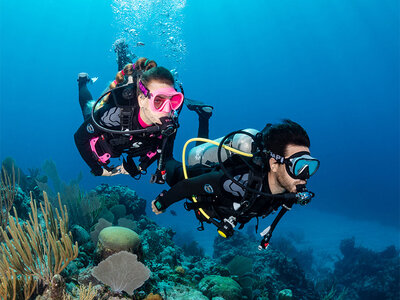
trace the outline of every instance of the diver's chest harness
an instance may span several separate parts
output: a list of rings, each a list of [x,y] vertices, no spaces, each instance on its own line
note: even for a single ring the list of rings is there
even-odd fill
[[[294,204],[305,205],[309,203],[315,194],[307,190],[305,185],[297,185],[297,193],[273,194],[265,193],[263,187],[267,182],[267,170],[265,170],[266,160],[263,150],[262,140],[260,132],[254,135],[246,131],[241,130],[230,133],[219,142],[217,152],[218,162],[218,166],[231,181],[243,189],[244,193],[239,203],[228,201],[224,205],[218,195],[211,193],[207,196],[201,196],[193,197],[193,202],[184,202],[185,209],[190,210],[194,210],[196,217],[201,223],[197,230],[204,231],[204,222],[214,224],[217,228],[218,233],[224,238],[228,238],[234,234],[234,228],[240,223],[239,229],[242,229],[245,224],[250,221],[253,217],[257,218],[256,232],[258,229],[258,216],[264,218],[281,207],[281,209],[270,226],[269,226],[260,233],[263,238],[260,243],[259,248],[261,250],[267,248],[273,232],[276,226],[284,214],[291,209]],[[245,163],[249,169],[249,176],[246,184],[234,178],[226,168],[222,159],[222,148],[228,149],[234,152],[232,147],[232,141],[230,138],[237,134],[243,134],[251,137],[254,142],[251,147],[252,156],[251,160],[243,159],[243,163]],[[263,212],[257,212],[254,208],[256,201],[264,201]],[[237,151],[238,155],[244,155]],[[227,141],[230,146],[225,145]]]
[[[157,169],[151,178],[151,182],[162,184],[165,182],[165,150],[169,139],[176,131],[179,126],[177,112],[168,117],[160,118],[161,125],[156,125],[141,129],[133,129],[134,118],[138,113],[138,105],[136,97],[136,78],[141,75],[136,73],[127,77],[127,82],[111,90],[109,90],[99,97],[93,106],[91,116],[93,124],[99,129],[104,132],[100,138],[106,141],[103,151],[107,154],[100,158],[95,151],[93,151],[97,161],[105,168],[108,169],[109,158],[119,156],[123,153],[127,153],[127,157],[123,161],[124,168],[134,179],[139,179],[141,175],[147,173],[147,169],[152,163],[158,159]],[[95,119],[94,114],[97,104],[107,96],[112,99],[115,105],[119,110],[119,115],[121,130],[116,130],[110,129],[99,124]],[[138,167],[132,158],[140,156]],[[112,146],[107,146],[107,143]]]

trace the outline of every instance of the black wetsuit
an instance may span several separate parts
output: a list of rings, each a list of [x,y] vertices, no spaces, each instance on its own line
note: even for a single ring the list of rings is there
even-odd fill
[[[155,152],[161,148],[162,140],[157,135],[142,137],[134,136],[130,142],[125,145],[115,146],[109,142],[117,137],[101,131],[92,124],[91,117],[91,106],[93,97],[88,89],[86,80],[78,84],[79,90],[79,100],[84,120],[84,122],[75,134],[75,143],[82,157],[91,169],[92,173],[99,177],[103,171],[101,167],[105,165],[99,163],[91,149],[90,142],[93,138],[104,136],[104,140],[99,138],[95,148],[99,148],[97,153],[101,156],[105,153],[110,153],[112,157],[119,157],[123,153],[128,153],[134,156],[139,156],[145,160]],[[176,133],[168,138],[168,142],[164,151],[163,158],[166,165],[167,174],[166,179],[170,187],[178,181],[182,172],[182,164],[173,159],[172,154],[174,141]],[[119,113],[119,109],[107,102],[107,104],[95,112],[95,117],[97,121],[101,125],[114,130],[121,130]],[[208,138],[209,124],[210,114],[199,113],[199,120],[198,137]],[[143,129],[138,120],[139,109],[136,107],[132,122],[132,129]],[[159,158],[159,153],[151,159],[154,160]],[[127,60],[122,63],[127,63]]]
[[[90,141],[95,138],[99,138],[94,146],[99,157],[106,153],[110,154],[112,158],[119,157],[124,153],[134,157],[140,157],[140,161],[145,161],[147,166],[160,157],[159,151],[161,150],[163,141],[166,138],[157,133],[153,134],[146,134],[130,136],[106,133],[96,127],[87,113],[87,104],[92,98],[92,97],[85,84],[79,87],[79,96],[83,114],[86,119],[74,135],[76,145],[82,157],[91,169],[92,173],[97,176],[102,175],[104,164],[99,162],[90,145]],[[120,117],[120,108],[112,105],[110,100],[106,104],[95,112],[95,118],[98,123],[104,127],[114,130],[121,130]],[[173,143],[175,138],[175,134],[168,138],[167,144],[164,150],[163,158],[167,161],[172,158]],[[139,129],[143,129],[138,119],[139,107],[134,107],[133,111],[132,126],[132,130]]]
[[[196,166],[195,169],[189,168],[189,179],[182,179],[172,186],[170,190],[163,192],[163,196],[156,199],[161,205],[160,210],[164,210],[174,203],[186,198],[190,199],[192,195],[197,196],[201,207],[207,210],[211,209],[213,217],[221,220],[234,215],[243,198],[245,191],[240,187],[229,179],[218,167],[212,168]],[[265,216],[269,214],[274,210],[278,209],[280,205],[278,201],[274,201],[258,195],[252,206],[247,210],[245,214],[237,219],[239,223],[247,223],[252,217]],[[228,163],[226,166],[230,174],[237,180],[245,185],[248,185],[249,167],[237,159]],[[262,187],[262,191],[269,194],[271,193],[267,179],[265,175]]]

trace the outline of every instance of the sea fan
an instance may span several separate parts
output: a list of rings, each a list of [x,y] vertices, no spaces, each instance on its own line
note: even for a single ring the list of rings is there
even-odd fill
[[[103,283],[111,287],[114,292],[120,292],[124,291],[131,295],[132,295],[134,290],[140,287],[150,276],[150,270],[141,263],[137,261],[137,256],[126,251],[121,251],[111,256],[104,260],[96,267],[92,271],[93,276]]]

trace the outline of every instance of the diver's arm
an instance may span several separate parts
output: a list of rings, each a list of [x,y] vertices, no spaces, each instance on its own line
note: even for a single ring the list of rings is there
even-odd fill
[[[92,118],[91,118],[86,119],[74,135],[76,145],[82,157],[91,169],[91,173],[96,176],[113,176],[122,173],[117,170],[110,170],[104,167],[107,165],[98,161],[91,148],[90,142],[94,138],[100,137],[105,133],[94,125]],[[120,129],[119,114],[119,109],[107,104],[94,111],[94,118],[101,126],[115,130]],[[106,148],[108,153],[112,155],[112,147],[107,141],[103,140],[102,141],[98,140],[96,144],[101,142],[101,148]],[[99,153],[99,155],[103,155],[103,153]]]
[[[182,168],[182,163],[176,160],[172,157],[170,157],[170,158],[166,160],[166,180],[167,184],[171,187],[178,183],[179,182],[184,179]]]
[[[185,198],[188,198],[192,196],[207,195],[220,195],[222,191],[220,182],[223,175],[223,171],[213,171],[208,173],[195,177],[183,180],[174,185],[171,189],[167,191],[163,191],[154,201],[154,205],[157,207],[158,211],[164,210],[174,203],[175,203]],[[205,189],[205,185],[208,185],[207,190],[212,193],[207,193]]]

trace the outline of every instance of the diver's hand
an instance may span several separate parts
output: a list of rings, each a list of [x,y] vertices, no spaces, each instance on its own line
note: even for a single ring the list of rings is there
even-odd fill
[[[156,199],[152,201],[152,210],[156,215],[160,214],[164,212],[166,208],[164,204],[161,199],[164,197],[167,192],[168,191],[164,190],[156,197]]]
[[[105,176],[108,177],[117,175],[121,174],[126,174],[127,173],[125,170],[122,166],[119,166],[118,167],[112,168],[111,168],[108,170],[103,168],[103,174],[102,172],[101,176]],[[122,170],[126,172],[126,173],[123,173],[122,172]],[[121,171],[121,167],[122,167],[122,169]]]
[[[130,175],[125,169],[123,166],[123,164],[119,165],[121,166],[118,166],[114,169],[117,169],[115,170],[119,172],[119,174],[128,175]]]
[[[116,169],[111,169],[113,170],[109,171],[103,168],[103,174],[102,172],[101,176],[111,177],[110,176],[118,175],[119,173],[115,171],[114,170]]]
[[[159,211],[156,206],[155,203],[156,200],[153,200],[151,204],[152,208],[152,211],[157,215],[158,215],[164,212],[165,211]]]
[[[129,175],[129,174],[124,168],[122,164],[119,166],[115,167],[110,170],[107,170],[103,168],[103,172],[101,176],[105,176],[108,177],[117,175],[121,174],[125,175]]]

